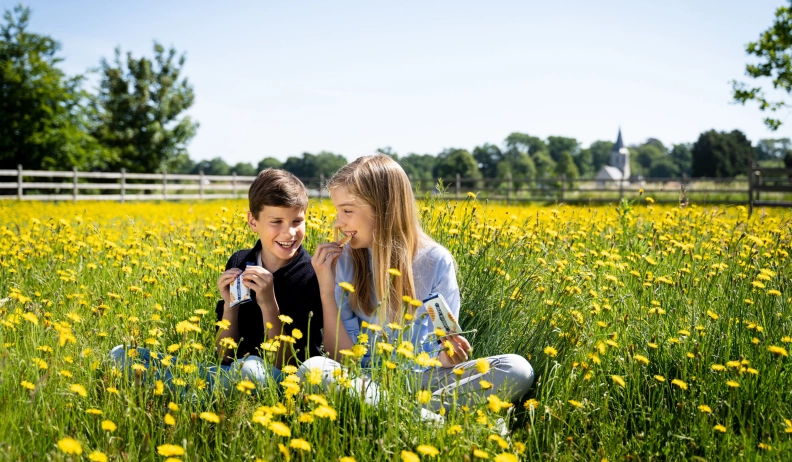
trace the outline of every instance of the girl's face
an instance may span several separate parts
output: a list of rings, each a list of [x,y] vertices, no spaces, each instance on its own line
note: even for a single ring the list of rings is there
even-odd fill
[[[371,248],[373,244],[373,236],[376,222],[373,213],[372,207],[357,197],[350,194],[347,188],[342,186],[338,186],[330,189],[330,197],[336,208],[337,212],[336,226],[340,229],[343,234],[354,236],[349,244],[352,249]]]

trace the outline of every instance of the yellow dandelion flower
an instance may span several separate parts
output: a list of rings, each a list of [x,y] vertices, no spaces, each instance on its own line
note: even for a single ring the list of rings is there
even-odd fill
[[[171,426],[175,426],[176,422],[174,417],[169,413],[166,413],[164,417],[164,423],[167,425]]]
[[[35,385],[33,383],[26,381],[22,380],[20,384],[23,387],[30,390],[34,390],[35,389]]]
[[[689,388],[688,387],[687,383],[681,380],[677,379],[674,379],[670,382],[674,385],[678,387],[683,390],[687,390]]]
[[[402,450],[400,454],[400,455],[402,462],[420,462],[420,459],[418,455],[410,451],[404,450]]]
[[[644,364],[647,365],[649,364],[649,359],[645,356],[639,354],[635,354],[632,358],[636,361]]]
[[[390,268],[388,271],[389,274],[393,276],[399,277],[403,275],[402,274],[398,269],[394,268]]]
[[[432,395],[430,391],[426,390],[421,390],[416,393],[416,399],[419,403],[424,404],[428,403],[431,399]]]
[[[93,408],[90,408],[86,410],[86,413],[94,415],[102,415],[103,413],[101,410]]]
[[[487,390],[493,387],[493,385],[491,382],[484,380],[480,380],[479,382],[479,386],[480,386],[482,390]]]
[[[284,315],[279,315],[278,318],[283,324],[289,324],[293,323],[293,319],[291,317]]]
[[[496,455],[493,460],[496,462],[518,462],[518,459],[516,455],[509,453],[503,453]]]
[[[474,458],[485,459],[489,459],[489,454],[486,452],[482,450],[478,449],[474,449],[473,454]]]
[[[726,427],[722,425],[718,424],[713,427],[714,429],[715,430],[724,433],[727,431]]]
[[[657,381],[661,382],[665,382],[665,377],[661,375],[654,375],[654,377]]]
[[[575,400],[569,400],[568,403],[577,408],[583,408],[583,403],[580,402]]]
[[[274,433],[279,436],[284,437],[291,437],[291,432],[289,427],[283,423],[278,421],[274,421],[269,424],[268,428]]]
[[[551,357],[553,357],[557,356],[558,352],[557,351],[554,347],[550,346],[546,346],[543,350],[545,354]]]
[[[787,351],[783,347],[775,346],[769,346],[767,350],[777,356],[782,356],[787,357],[788,355]]]
[[[740,387],[740,384],[737,382],[733,380],[730,380],[726,382],[726,385],[732,388],[736,388]]]
[[[108,459],[107,455],[102,452],[98,451],[94,451],[88,455],[89,460],[96,462],[106,462],[109,460]]]
[[[61,451],[67,454],[74,455],[78,455],[82,454],[83,450],[80,442],[76,440],[69,437],[67,437],[58,441],[57,445]]]
[[[702,404],[703,405],[699,405],[698,408],[701,412],[706,413],[712,413],[712,408],[711,410],[710,406]]]
[[[463,429],[461,425],[456,424],[451,426],[450,426],[446,431],[449,436],[452,436],[461,433]]]
[[[219,423],[220,419],[219,418],[215,413],[211,412],[201,412],[200,414],[200,418],[209,422],[215,423]]]
[[[289,444],[290,448],[297,449],[301,451],[310,451],[311,447],[310,443],[303,439],[297,438],[296,439],[292,439]]]
[[[621,386],[621,387],[625,387],[625,383],[624,379],[620,376],[616,375],[612,375],[611,378],[613,381],[615,383]]]
[[[480,358],[476,360],[476,368],[479,373],[484,374],[490,371],[491,366],[489,362],[485,359],[484,358]]]
[[[102,430],[110,432],[114,432],[117,428],[115,423],[110,420],[103,420],[101,424],[101,426]]]
[[[433,457],[437,456],[439,454],[439,450],[433,446],[429,445],[419,445],[416,449],[419,453],[426,456]]]
[[[82,385],[78,384],[72,384],[70,387],[70,391],[71,391],[77,394],[82,397],[87,397],[87,392],[85,388]]]
[[[166,456],[180,456],[185,454],[183,447],[177,445],[169,444],[165,444],[157,447],[157,451],[159,455]]]
[[[351,283],[347,282],[339,282],[338,285],[339,286],[344,290],[348,292],[352,293],[356,292],[354,287]]]

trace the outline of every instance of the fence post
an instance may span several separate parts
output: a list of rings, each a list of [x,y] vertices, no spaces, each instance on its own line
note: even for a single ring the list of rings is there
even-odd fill
[[[756,181],[754,186],[759,186],[760,188],[755,188],[756,199],[761,201],[761,188],[763,180],[761,175],[761,171],[758,164],[752,161],[752,168],[753,172],[756,177]]]
[[[73,167],[73,189],[72,193],[73,197],[73,202],[77,202],[78,188],[78,176],[77,178],[78,171],[77,167]]]
[[[320,202],[323,198],[323,190],[325,183],[325,177],[323,173],[320,173],[319,182],[319,196]]]
[[[508,206],[510,203],[510,195],[512,184],[512,178],[511,173],[507,173],[506,192],[506,202]]]
[[[162,192],[163,200],[167,200],[167,171],[164,167],[163,169],[162,188]]]
[[[563,201],[564,199],[564,192],[565,188],[566,176],[565,174],[561,174],[560,177],[561,177],[561,181],[560,200]]]
[[[199,196],[202,201],[204,198],[204,183],[205,179],[204,178],[204,174],[203,170],[199,170],[199,176],[200,174],[199,183]]]
[[[458,202],[460,198],[461,178],[459,173],[456,174],[455,189],[455,197]]]
[[[232,189],[235,200],[237,197],[237,175],[235,171],[231,173],[233,178],[232,181]]]
[[[619,201],[621,202],[623,199],[623,195],[624,179],[622,178],[618,180],[619,184]]]
[[[17,168],[18,172],[17,179],[17,188],[18,200],[22,201],[23,193],[23,178],[22,171],[23,173],[22,165],[18,164]]]
[[[121,182],[120,186],[121,204],[125,203],[125,196],[126,174],[126,169],[122,167],[121,170]]]

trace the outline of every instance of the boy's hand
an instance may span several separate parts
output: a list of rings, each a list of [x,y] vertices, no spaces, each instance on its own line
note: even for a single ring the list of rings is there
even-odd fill
[[[443,342],[444,346],[446,340],[450,343],[453,349],[453,353],[451,353],[444,348],[442,352],[438,355],[438,360],[442,363],[442,367],[452,367],[468,360],[468,353],[472,348],[469,342],[465,338],[460,335],[452,335],[444,338]]]
[[[334,291],[335,287],[335,269],[338,257],[341,255],[342,249],[336,241],[330,243],[318,244],[311,260],[311,263],[317,276],[320,290],[325,291]]]
[[[222,273],[219,277],[217,283],[221,296],[224,301],[226,306],[229,306],[231,297],[230,290],[230,285],[242,272],[243,271],[237,268],[232,268]]]
[[[271,305],[270,302],[274,300],[274,279],[272,274],[264,268],[259,266],[249,266],[242,274],[242,280],[245,286],[246,286],[255,292],[257,304],[263,308]]]

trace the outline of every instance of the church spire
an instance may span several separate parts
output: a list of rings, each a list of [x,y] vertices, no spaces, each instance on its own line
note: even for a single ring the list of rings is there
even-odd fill
[[[614,151],[618,151],[625,146],[624,145],[622,138],[621,128],[619,127],[618,135],[617,140],[612,150]]]

